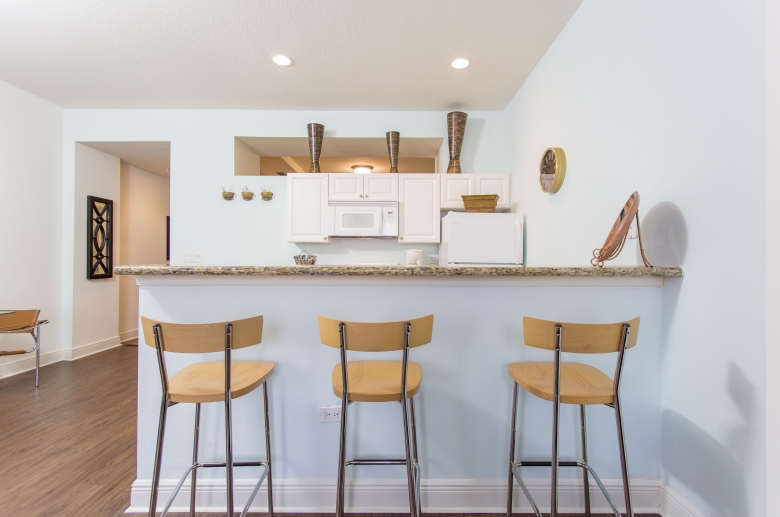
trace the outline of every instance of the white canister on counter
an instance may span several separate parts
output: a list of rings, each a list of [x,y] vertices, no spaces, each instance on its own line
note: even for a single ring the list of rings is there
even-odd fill
[[[405,261],[405,265],[410,266],[422,266],[422,261],[423,255],[422,250],[404,250]]]

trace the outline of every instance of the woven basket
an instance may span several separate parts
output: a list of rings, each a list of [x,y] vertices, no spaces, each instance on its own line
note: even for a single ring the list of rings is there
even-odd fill
[[[308,250],[304,250],[302,254],[294,256],[294,260],[297,265],[315,265],[317,259],[317,255],[311,255]]]
[[[462,196],[464,204],[465,212],[478,213],[495,213],[497,204],[499,197],[498,195],[464,195]]]

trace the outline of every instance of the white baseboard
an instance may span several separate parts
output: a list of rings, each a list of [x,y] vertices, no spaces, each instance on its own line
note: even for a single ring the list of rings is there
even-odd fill
[[[677,492],[666,484],[662,485],[662,510],[664,517],[707,517],[701,512],[692,505]]]
[[[72,361],[119,346],[121,345],[119,335],[105,340],[91,343],[67,350],[59,350],[40,354],[40,361],[41,367],[63,361]],[[0,365],[0,378],[4,378],[35,369],[35,354],[25,354],[17,359],[4,364]]]
[[[138,329],[133,329],[135,330],[124,331],[126,332],[120,332],[119,335],[120,342],[126,342],[127,340],[134,339],[138,338]]]
[[[122,345],[119,336],[116,336],[111,338],[77,347],[70,350],[63,350],[64,360],[77,360],[87,356],[107,350]]]
[[[20,356],[14,360],[5,363],[0,365],[0,379],[13,376],[30,370],[34,370],[35,366],[35,354],[31,353]],[[58,350],[40,354],[40,365],[43,366],[59,362],[63,360],[63,350]]]
[[[490,480],[423,480],[421,490],[423,511],[431,513],[501,513],[506,511],[506,481]],[[293,513],[332,513],[335,507],[336,481],[280,479],[274,481],[274,511]],[[408,513],[408,492],[405,480],[349,481],[346,490],[346,506],[348,512],[365,513]],[[662,489],[658,480],[634,480],[631,485],[635,513],[661,513]],[[197,494],[197,511],[216,512],[225,510],[226,498],[225,480],[199,480]],[[559,487],[560,512],[582,512],[584,508],[581,480],[562,480]],[[148,509],[151,484],[150,480],[135,480],[131,490],[131,505],[127,513],[145,513]],[[526,483],[541,511],[549,511],[550,493],[550,481],[529,479]],[[256,482],[248,479],[237,479],[234,485],[235,506],[243,508]],[[620,510],[625,511],[621,480],[605,480],[606,489]],[[609,512],[609,505],[595,484],[591,483],[591,501],[593,512]],[[170,479],[161,481],[158,502],[158,511],[162,510],[178,481]],[[184,512],[189,509],[189,485],[185,484],[175,500],[171,511]],[[516,512],[531,512],[531,506],[515,484],[514,507]],[[267,501],[264,484],[251,506],[254,511],[265,512]]]

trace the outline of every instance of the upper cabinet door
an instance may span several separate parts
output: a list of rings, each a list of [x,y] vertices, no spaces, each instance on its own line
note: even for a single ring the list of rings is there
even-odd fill
[[[370,173],[363,176],[363,199],[370,201],[398,201],[398,173]]]
[[[287,174],[287,181],[288,198],[287,205],[287,224],[288,242],[328,242],[327,225],[328,185],[328,174]]]
[[[506,209],[510,208],[511,199],[510,192],[510,175],[487,175],[475,174],[476,182],[475,194],[485,195],[490,194],[496,194],[499,196],[497,208],[502,209]]]
[[[363,183],[364,175],[362,174],[347,173],[339,174],[334,173],[327,175],[330,177],[328,187],[328,199],[332,201],[359,201],[363,199],[364,193]]]
[[[399,174],[399,243],[403,244],[422,243],[440,243],[440,209],[441,191],[440,174],[429,174]]]
[[[445,210],[455,210],[464,211],[464,206],[461,195],[471,195],[475,194],[475,174],[441,174],[441,208]]]

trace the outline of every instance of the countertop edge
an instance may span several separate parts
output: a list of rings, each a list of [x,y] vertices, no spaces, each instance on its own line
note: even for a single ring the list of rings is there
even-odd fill
[[[409,267],[403,266],[207,266],[145,266],[116,266],[114,272],[119,275],[154,276],[261,276],[312,277],[603,277],[635,278],[640,277],[683,278],[683,270],[678,267],[599,267],[585,266],[563,267],[454,267],[432,266]]]

